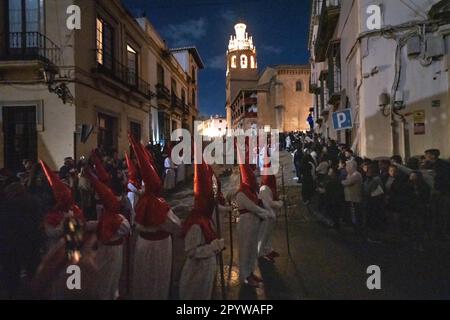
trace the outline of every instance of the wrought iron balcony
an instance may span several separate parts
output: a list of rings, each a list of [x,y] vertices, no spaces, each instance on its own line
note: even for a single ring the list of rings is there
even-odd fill
[[[54,66],[60,66],[61,50],[57,45],[44,35],[38,32],[10,32],[7,36],[7,44],[4,51],[0,53],[0,60],[5,61],[36,60],[41,61],[44,63]]]
[[[136,71],[130,69],[118,61],[112,58],[112,62],[108,64],[102,64],[97,62],[97,66],[94,71],[105,75],[127,87],[131,90],[136,91],[150,100],[153,95],[151,88],[149,83],[145,81],[137,75]],[[100,55],[103,56],[103,52],[100,50],[96,50],[96,58]]]
[[[313,78],[315,78],[313,74],[311,74],[311,76],[309,80],[309,93],[314,94],[319,94],[320,92],[320,87],[317,80]]]
[[[163,100],[167,102],[170,102],[171,100],[171,96],[170,91],[167,87],[162,84],[158,84],[154,87],[156,87],[156,91],[157,99],[159,100]]]
[[[183,112],[185,115],[189,115],[190,111],[190,106],[188,104],[184,103],[183,104]]]
[[[179,98],[174,94],[172,94],[171,97],[171,106],[178,109],[183,110],[184,105],[182,100]]]

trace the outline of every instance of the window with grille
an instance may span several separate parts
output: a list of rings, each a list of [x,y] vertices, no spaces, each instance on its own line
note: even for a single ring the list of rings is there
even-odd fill
[[[127,48],[127,57],[128,77],[128,84],[135,86],[137,84],[138,72],[138,54],[136,50],[130,45],[128,43]]]
[[[44,20],[44,4],[43,0],[8,0],[7,4],[8,8],[8,21],[9,43],[9,48],[36,48],[40,47],[40,39],[39,35],[44,28],[43,26]]]

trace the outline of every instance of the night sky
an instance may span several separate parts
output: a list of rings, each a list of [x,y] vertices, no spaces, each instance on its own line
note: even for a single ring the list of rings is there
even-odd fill
[[[259,71],[262,72],[266,66],[280,64],[308,64],[308,53],[307,49],[310,7],[310,0],[158,0],[123,0],[134,16],[142,16],[143,11],[171,48],[194,45],[198,48],[206,67],[200,74],[199,102],[201,112],[205,115],[216,114],[225,115],[225,56],[230,35],[234,33],[234,26],[239,19],[246,23],[248,34],[252,35],[257,50]]]

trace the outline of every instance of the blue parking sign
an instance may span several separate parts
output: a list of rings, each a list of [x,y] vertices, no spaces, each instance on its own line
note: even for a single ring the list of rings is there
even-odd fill
[[[350,129],[353,127],[352,114],[351,109],[347,109],[345,110],[333,113],[332,117],[333,119],[333,126],[335,130],[341,130]]]

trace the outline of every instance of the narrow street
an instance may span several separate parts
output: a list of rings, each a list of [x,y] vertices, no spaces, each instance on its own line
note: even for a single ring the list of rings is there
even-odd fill
[[[450,297],[450,247],[444,244],[434,244],[427,246],[425,252],[419,252],[412,249],[408,243],[396,244],[392,243],[374,244],[367,243],[354,235],[350,227],[344,228],[340,231],[336,231],[318,222],[300,201],[300,186],[293,179],[290,155],[285,153],[281,155],[281,162],[284,166],[289,213],[289,243],[292,251],[289,257],[286,235],[286,225],[283,210],[280,214],[272,245],[281,255],[274,265],[260,260],[258,270],[259,274],[264,280],[264,285],[256,290],[238,284],[238,250],[236,224],[232,224],[233,238],[233,257],[231,255],[228,217],[224,217],[222,232],[227,244],[227,249],[224,254],[225,274],[227,285],[227,299],[232,300],[276,300],[285,299],[289,300],[328,299],[445,299]],[[373,291],[367,290],[366,281],[369,276],[366,272],[370,265],[378,265],[381,269],[382,289]],[[174,253],[174,297],[176,297],[177,280],[183,264],[183,242],[176,239]],[[174,194],[172,203],[188,207],[192,201],[190,189]],[[224,191],[228,192],[237,186],[238,179],[236,170],[233,176],[223,179]],[[221,299],[220,276],[216,279],[218,284],[214,295],[215,299]],[[282,187],[279,175],[279,187]]]

